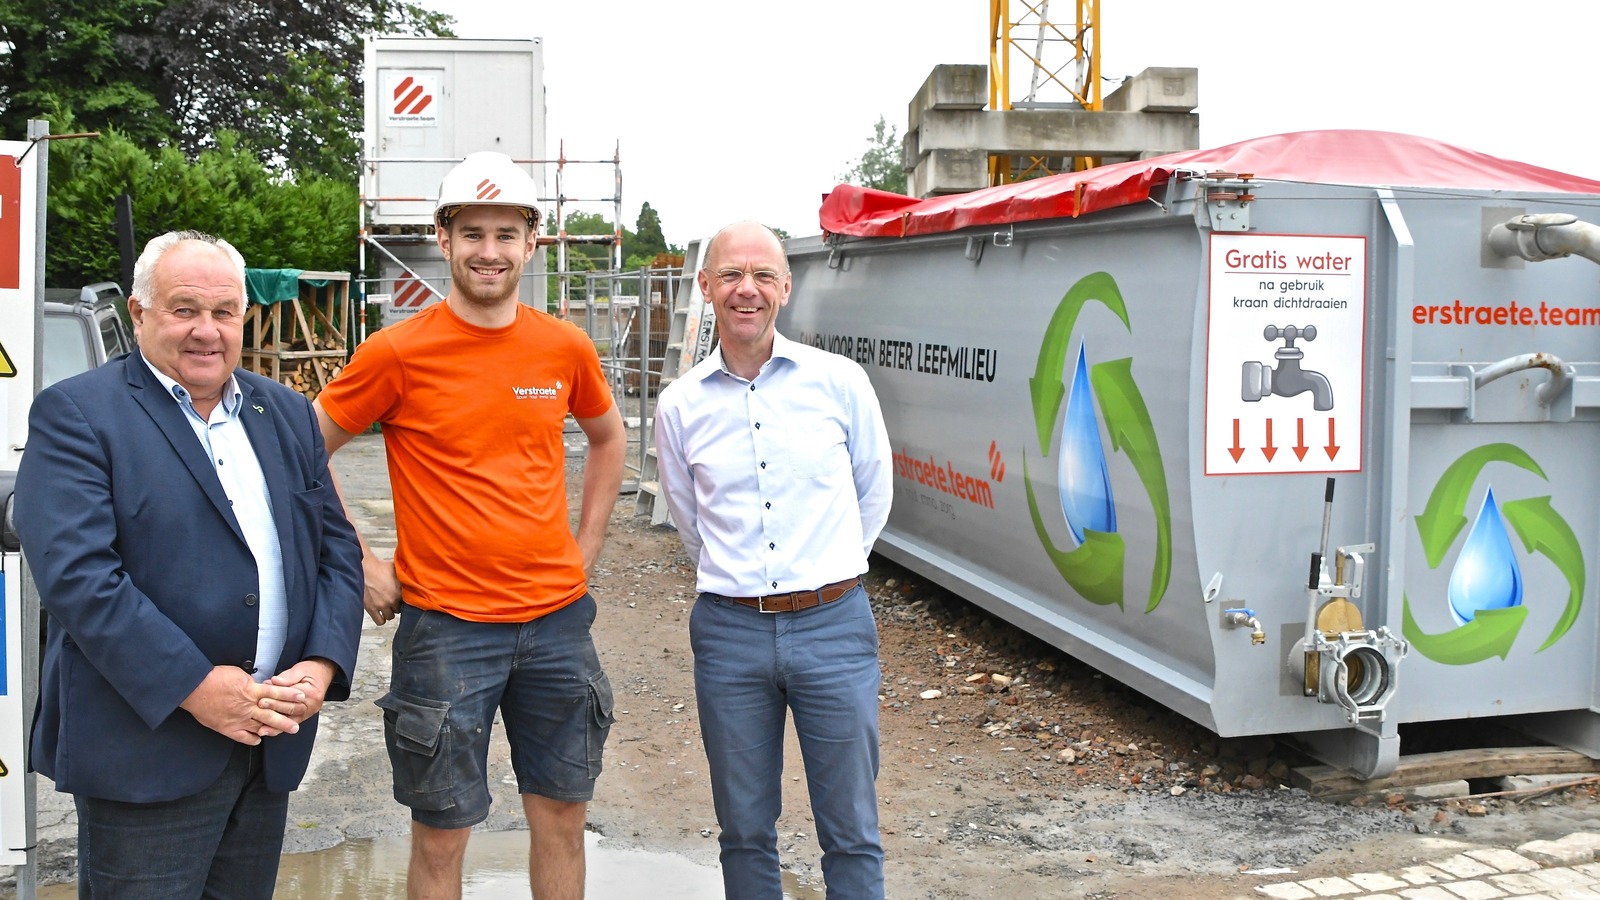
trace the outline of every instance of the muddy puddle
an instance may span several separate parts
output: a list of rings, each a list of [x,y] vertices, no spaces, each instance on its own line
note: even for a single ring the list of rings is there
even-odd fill
[[[410,840],[403,836],[371,840],[348,841],[328,850],[284,856],[280,869],[274,900],[332,900],[337,897],[365,900],[398,900],[405,897],[405,876]],[[587,838],[587,900],[722,900],[720,871],[680,856],[613,847],[591,832]],[[463,900],[498,900],[527,896],[527,836],[525,832],[474,833],[468,846],[463,887]],[[787,871],[784,875],[785,896],[794,900],[821,900],[822,887],[804,884]],[[38,900],[68,900],[77,896],[74,884],[41,887]]]

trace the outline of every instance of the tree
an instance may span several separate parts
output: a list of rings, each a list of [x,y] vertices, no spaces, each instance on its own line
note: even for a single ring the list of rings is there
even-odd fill
[[[161,106],[154,77],[129,64],[121,43],[134,32],[145,28],[162,5],[162,0],[55,0],[43,4],[32,0],[0,0],[0,121],[0,136],[19,140],[26,132],[26,120],[36,118],[50,120],[58,134],[69,119],[88,129],[98,129],[115,121],[124,134],[140,142],[159,143],[175,133],[176,124]]]
[[[160,75],[161,101],[178,118],[180,144],[190,155],[210,145],[211,136],[226,129],[236,132],[266,162],[298,170],[309,170],[328,175],[355,175],[363,126],[361,69],[363,36],[370,33],[449,34],[447,17],[402,0],[170,0],[154,20],[151,33],[131,36],[126,45],[136,63]]]
[[[171,229],[193,228],[217,234],[236,246],[251,267],[351,271],[356,267],[357,190],[353,181],[308,174],[292,177],[269,169],[231,133],[218,134],[216,145],[191,160],[173,146],[149,151],[113,130],[93,140],[53,142],[50,153],[51,195],[47,218],[46,285],[65,286],[113,279],[121,267],[115,239],[114,199],[121,194],[131,195],[139,242]]]
[[[362,126],[362,41],[368,33],[448,34],[449,18],[404,0],[50,0],[0,0],[0,57],[0,129],[20,135],[25,118],[73,119],[83,128],[102,131],[113,126],[140,143],[172,142],[191,157],[216,144],[218,133],[232,130],[241,145],[274,169],[354,177]]]
[[[874,126],[874,133],[869,139],[869,147],[852,168],[841,180],[866,187],[903,194],[907,191],[907,178],[903,163],[902,150],[895,127],[887,125],[884,117],[880,116]]]
[[[625,234],[623,249],[625,259],[639,259],[644,261],[640,265],[647,265],[659,254],[668,252],[668,246],[663,233],[659,215],[646,201],[642,206],[635,225],[635,230],[631,235]],[[625,263],[625,268],[637,268],[629,264]]]

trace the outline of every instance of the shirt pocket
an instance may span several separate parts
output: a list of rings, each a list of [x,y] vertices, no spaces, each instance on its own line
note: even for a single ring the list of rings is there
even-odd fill
[[[844,431],[836,421],[821,419],[806,424],[789,435],[788,457],[791,469],[797,478],[817,479],[831,476],[849,466]]]

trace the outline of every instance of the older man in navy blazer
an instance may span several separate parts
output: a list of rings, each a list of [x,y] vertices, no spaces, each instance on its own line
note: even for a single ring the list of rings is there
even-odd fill
[[[333,486],[316,417],[307,399],[270,380],[239,369],[245,308],[244,262],[228,243],[197,232],[176,232],[152,239],[137,262],[129,309],[138,337],[138,351],[53,386],[36,397],[16,488],[16,523],[49,621],[40,706],[32,742],[32,764],[75,800],[79,823],[79,896],[127,898],[272,896],[289,796],[306,772],[321,703],[348,697],[363,611],[360,548]]]

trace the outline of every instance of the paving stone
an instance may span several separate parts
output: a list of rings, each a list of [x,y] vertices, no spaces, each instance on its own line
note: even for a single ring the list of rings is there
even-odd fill
[[[1466,851],[1464,855],[1490,866],[1503,873],[1527,872],[1538,869],[1539,865],[1531,860],[1513,851],[1497,848],[1487,848],[1478,850]]]
[[[1286,882],[1270,885],[1260,885],[1253,888],[1256,892],[1276,900],[1313,900],[1316,896],[1312,891],[1295,882]]]
[[[1529,874],[1534,878],[1543,882],[1551,888],[1585,888],[1593,885],[1596,881],[1587,875],[1570,868],[1547,868]]]
[[[1556,900],[1600,900],[1600,890],[1584,887],[1566,887],[1550,890],[1549,895]]]
[[[1594,861],[1593,851],[1588,848],[1558,841],[1539,840],[1522,844],[1515,849],[1518,853],[1544,866],[1570,866]]]
[[[1508,896],[1505,892],[1487,882],[1474,879],[1447,884],[1442,887],[1464,900],[1494,900]]]
[[[1458,896],[1436,885],[1421,886],[1400,891],[1401,896],[1407,900],[1461,900]]]
[[[1390,890],[1403,888],[1408,886],[1407,882],[1386,873],[1359,873],[1348,876],[1348,880],[1368,891]]]
[[[1529,874],[1506,874],[1504,875],[1490,876],[1489,880],[1508,893],[1517,896],[1540,893],[1549,889],[1550,885]]]
[[[1454,880],[1452,876],[1440,870],[1427,865],[1419,865],[1404,868],[1395,873],[1400,878],[1412,885],[1425,885]]]
[[[1490,866],[1471,858],[1464,854],[1460,854],[1444,860],[1434,861],[1429,864],[1448,873],[1458,879],[1468,879],[1486,875],[1494,874],[1497,870]]]
[[[1317,897],[1339,897],[1362,893],[1362,889],[1344,878],[1334,877],[1303,880],[1300,884],[1314,893]]]

